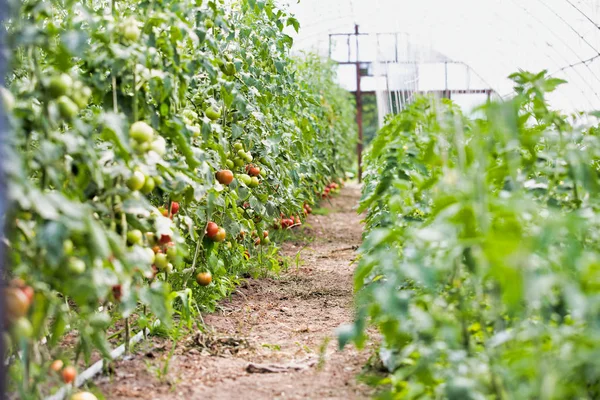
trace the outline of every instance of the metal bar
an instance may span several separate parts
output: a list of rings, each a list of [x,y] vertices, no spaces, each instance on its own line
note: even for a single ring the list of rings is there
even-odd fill
[[[356,45],[356,85],[357,83],[356,92],[356,108],[357,106],[356,115],[358,130],[357,152],[358,160],[358,181],[361,182],[362,178],[362,150],[363,132],[362,109],[361,79],[360,69],[359,54],[359,40],[358,42],[359,29],[358,25],[355,25]]]
[[[7,145],[8,125],[6,120],[4,104],[0,104],[0,109],[0,237],[3,237],[5,233],[5,227],[1,222],[6,214],[6,193],[7,184],[5,170],[3,163],[7,158],[4,152]],[[6,368],[4,362],[0,362],[0,400],[5,399],[6,387]],[[4,286],[3,278],[5,275],[4,271],[7,267],[4,250],[4,244],[0,241],[0,286]],[[4,86],[4,79],[7,61],[3,56],[8,53],[4,47],[0,53],[0,85]],[[0,0],[0,22],[3,22],[7,16],[7,5],[5,0]],[[6,356],[6,352],[4,340],[0,340],[0,360],[4,360]],[[4,296],[0,295],[0,316],[4,316]],[[4,37],[5,31],[4,29],[0,31],[0,42],[3,48],[6,42]],[[0,331],[4,331],[4,318],[0,318]]]

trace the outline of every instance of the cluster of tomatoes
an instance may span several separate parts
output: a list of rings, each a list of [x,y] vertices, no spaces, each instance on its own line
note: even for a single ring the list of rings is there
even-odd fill
[[[300,226],[303,224],[298,216],[291,216],[287,217],[282,213],[281,212],[280,219],[275,221],[274,226],[275,229],[286,229],[295,227]]]
[[[8,324],[15,339],[32,337],[33,331],[32,325],[26,317],[30,309],[33,302],[35,292],[31,286],[26,285],[24,281],[20,279],[13,279],[4,290],[5,310],[5,322]]]
[[[341,189],[339,184],[335,182],[331,182],[326,186],[324,190],[321,194],[322,199],[329,198],[330,198],[332,194],[337,193],[339,193],[340,189]]]
[[[70,365],[65,366],[64,362],[59,359],[55,359],[50,365],[50,370],[55,373],[60,375],[62,381],[66,384],[73,384],[77,376],[77,371],[75,367]],[[96,396],[89,392],[82,391],[75,394],[70,397],[70,400],[97,400]]]

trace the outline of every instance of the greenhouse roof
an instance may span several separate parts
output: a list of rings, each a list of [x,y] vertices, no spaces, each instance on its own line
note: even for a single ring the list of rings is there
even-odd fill
[[[551,74],[569,82],[554,93],[550,100],[555,107],[568,111],[600,109],[600,1],[595,0],[318,0],[281,0],[300,21],[300,33],[290,31],[295,41],[294,48],[296,52],[313,51],[325,57],[330,56],[337,61],[356,62],[356,37],[339,35],[354,33],[356,24],[361,35],[359,39],[359,61],[365,61],[363,68],[376,69],[365,75],[375,76],[373,83],[365,82],[368,90],[377,87],[377,64],[384,65],[389,79],[401,75],[407,77],[403,82],[409,81],[406,69],[398,66],[404,64],[418,65],[418,84],[414,89],[425,90],[456,88],[490,88],[498,95],[505,96],[512,94],[512,83],[507,76],[520,69],[536,72],[546,69]],[[340,66],[339,81],[350,90],[354,90],[356,75],[351,64]]]

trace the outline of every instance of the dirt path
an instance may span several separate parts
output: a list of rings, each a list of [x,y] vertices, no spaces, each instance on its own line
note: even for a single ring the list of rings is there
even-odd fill
[[[116,362],[114,375],[101,378],[97,383],[108,399],[355,399],[369,398],[369,389],[354,379],[368,358],[368,351],[359,352],[350,347],[339,353],[334,331],[339,325],[352,320],[352,279],[354,250],[361,242],[360,216],[356,215],[355,209],[360,193],[358,186],[348,185],[331,201],[330,212],[327,216],[310,216],[306,232],[308,243],[285,243],[283,252],[293,258],[300,251],[302,260],[299,266],[292,265],[289,271],[277,279],[250,280],[235,293],[230,300],[223,302],[221,312],[205,316],[205,322],[213,331],[180,342],[170,362],[169,371],[166,376],[158,373],[168,354],[167,343],[153,342],[154,349],[144,350],[130,360]],[[275,372],[264,373],[248,371],[250,363],[259,369],[265,365],[274,365]]]

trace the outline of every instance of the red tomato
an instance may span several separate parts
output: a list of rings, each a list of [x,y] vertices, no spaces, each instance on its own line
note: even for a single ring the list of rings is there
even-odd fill
[[[212,222],[208,222],[206,232],[207,237],[212,240],[215,239],[216,235],[217,235],[219,230],[219,226],[215,223],[211,221]]]
[[[228,185],[232,183],[234,177],[233,173],[229,170],[221,170],[216,173],[216,178],[218,182],[224,185]]]
[[[180,206],[178,202],[173,201],[171,204],[171,215],[177,214],[180,208]]]
[[[77,375],[77,373],[76,369],[72,366],[66,366],[62,371],[62,378],[64,383],[68,384],[74,382],[75,379]]]
[[[160,242],[161,244],[165,244],[171,242],[171,237],[172,236],[168,235],[161,234]]]

